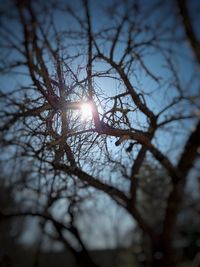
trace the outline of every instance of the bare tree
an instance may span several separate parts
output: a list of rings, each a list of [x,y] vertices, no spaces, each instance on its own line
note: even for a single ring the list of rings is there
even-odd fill
[[[52,222],[60,241],[75,254],[80,249],[82,257],[79,263],[85,266],[96,266],[89,255],[74,221],[73,207],[78,208],[77,203],[91,197],[94,193],[93,189],[102,191],[130,214],[141,230],[148,244],[146,254],[146,266],[173,266],[177,258],[174,243],[174,238],[180,206],[184,197],[184,191],[192,169],[198,164],[200,127],[199,116],[199,55],[200,47],[197,34],[186,2],[182,1],[162,3],[157,1],[143,5],[136,1],[115,1],[99,5],[96,1],[91,2],[84,0],[73,4],[51,1],[47,4],[40,1],[17,1],[2,9],[1,28],[1,51],[2,61],[0,69],[3,76],[0,100],[2,105],[0,126],[2,149],[6,148],[4,167],[31,164],[31,172],[26,181],[19,181],[24,189],[28,187],[40,198],[39,205],[27,206],[21,214],[41,217]],[[141,205],[145,194],[150,196],[159,212],[159,217],[149,218]],[[60,199],[65,199],[68,218],[64,215],[59,219],[54,216],[52,206],[54,202],[58,203]],[[77,244],[73,247],[67,239],[64,231],[69,231]],[[2,214],[2,219],[20,215],[20,213]],[[184,40],[188,41],[190,48],[185,44]],[[148,189],[148,177],[151,181]],[[83,119],[83,112],[88,117]],[[151,197],[152,192],[156,193]]]

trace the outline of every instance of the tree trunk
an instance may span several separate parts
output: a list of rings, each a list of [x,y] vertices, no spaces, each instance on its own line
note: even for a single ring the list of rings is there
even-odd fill
[[[77,264],[80,266],[85,267],[98,267],[100,266],[96,264],[92,259],[87,252],[83,252],[81,251],[78,256],[78,253],[77,256],[79,257],[76,257]]]
[[[147,236],[143,236],[143,251],[145,258],[143,263],[142,264],[143,267],[175,267],[176,253],[172,245],[172,242],[166,237],[165,239],[163,236],[152,240]]]
[[[175,254],[176,254],[171,242],[162,238],[157,242],[153,242],[152,245],[151,261],[151,265],[148,267],[174,267],[175,265],[175,258],[176,258]]]

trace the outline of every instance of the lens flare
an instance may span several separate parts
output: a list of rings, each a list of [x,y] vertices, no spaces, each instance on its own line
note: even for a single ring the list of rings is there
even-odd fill
[[[82,119],[87,120],[91,119],[92,117],[92,107],[89,103],[85,103],[81,105],[81,115]]]

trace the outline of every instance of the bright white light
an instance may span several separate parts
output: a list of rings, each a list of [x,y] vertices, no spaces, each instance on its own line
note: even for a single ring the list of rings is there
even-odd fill
[[[86,103],[85,103],[81,105],[81,115],[82,119],[87,120],[87,119],[91,119],[92,117],[92,108],[90,104]]]

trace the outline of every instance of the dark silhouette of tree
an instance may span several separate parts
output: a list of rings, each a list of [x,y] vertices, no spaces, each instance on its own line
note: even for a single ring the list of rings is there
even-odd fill
[[[0,68],[2,74],[0,123],[2,151],[6,150],[2,155],[3,168],[14,166],[18,168],[31,164],[31,171],[26,179],[18,181],[26,195],[27,202],[21,212],[11,213],[1,212],[1,219],[19,216],[34,216],[42,218],[44,225],[46,221],[50,221],[57,235],[53,237],[62,242],[66,248],[74,254],[81,266],[97,266],[89,254],[76,223],[76,215],[84,201],[91,198],[96,190],[103,192],[129,213],[137,224],[145,240],[145,259],[142,263],[147,266],[173,266],[179,261],[175,241],[178,217],[182,201],[186,196],[184,192],[192,172],[198,165],[200,140],[199,101],[199,84],[200,48],[198,32],[196,30],[197,21],[194,10],[196,4],[183,1],[153,1],[143,4],[138,1],[112,1],[100,4],[96,1],[83,0],[75,3],[60,1],[24,1],[8,2],[1,12],[1,52],[2,62]],[[52,210],[61,200],[65,201],[65,209],[61,218]],[[83,103],[90,104],[92,115],[83,120],[81,113]],[[34,204],[27,200],[32,197]]]
[[[18,240],[22,231],[22,227],[24,223],[23,219],[21,218],[16,218],[16,220],[10,221],[5,221],[1,222],[0,227],[0,264],[2,266],[12,266],[12,261],[10,257],[10,253],[11,254],[13,250],[15,250],[17,246]],[[20,205],[15,199],[14,193],[13,192],[13,188],[6,183],[6,179],[2,177],[0,177],[0,204],[1,212],[11,212],[19,210],[19,205]]]

